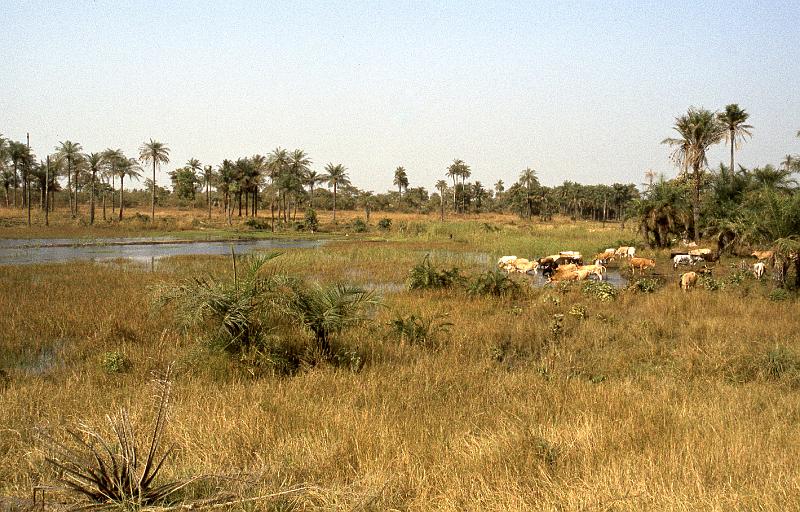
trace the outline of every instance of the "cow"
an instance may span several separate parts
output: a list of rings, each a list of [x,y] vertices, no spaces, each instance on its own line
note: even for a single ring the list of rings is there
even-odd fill
[[[498,267],[500,268],[504,268],[511,263],[513,266],[514,262],[518,259],[516,256],[503,256],[499,258],[498,263]]]
[[[635,251],[636,251],[635,247],[623,246],[618,248],[615,252],[615,256],[618,256],[624,258],[633,258],[635,255]]]
[[[765,264],[763,261],[759,261],[753,265],[753,272],[756,278],[756,279],[760,280],[764,274],[765,270]]]
[[[642,273],[646,268],[655,268],[656,263],[655,260],[646,258],[631,257],[629,261],[629,265],[631,269],[632,275],[635,274],[635,269],[639,268]]]
[[[528,260],[523,258],[517,258],[514,263],[514,271],[521,273],[527,273],[531,271],[535,271],[538,266],[537,262]]]
[[[755,257],[758,261],[762,261],[762,260],[766,261],[771,260],[774,258],[774,251],[752,251],[751,256]]]
[[[566,271],[553,273],[548,279],[547,283],[553,282],[566,281],[570,281],[579,280],[580,274],[578,270],[573,269]],[[585,279],[588,275],[587,273],[583,278]]]
[[[611,249],[606,249],[604,252],[594,255],[593,260],[602,264],[606,264],[608,261],[612,260],[615,256],[615,251],[612,247]]]
[[[591,274],[596,275],[600,281],[602,281],[606,272],[606,268],[602,264],[596,263],[594,264],[581,266],[576,270],[583,271],[587,271]]]
[[[678,265],[689,265],[693,266],[700,261],[704,261],[703,257],[699,256],[694,256],[686,254],[678,254],[673,256],[673,268],[677,269]]]
[[[691,271],[681,275],[679,282],[680,287],[685,293],[691,288],[695,287],[698,280],[698,273]]]

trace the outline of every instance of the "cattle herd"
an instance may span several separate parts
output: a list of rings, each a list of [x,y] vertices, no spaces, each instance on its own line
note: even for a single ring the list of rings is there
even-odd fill
[[[635,247],[624,246],[617,248],[610,248],[593,256],[591,264],[584,264],[582,253],[575,251],[566,251],[532,260],[515,256],[502,256],[498,261],[498,267],[505,272],[529,274],[539,272],[547,279],[547,283],[563,281],[577,281],[586,280],[593,276],[602,281],[606,274],[606,266],[613,260],[626,261],[632,276],[637,270],[641,273],[656,267],[656,259],[637,257]],[[696,286],[700,275],[711,273],[708,263],[716,263],[719,259],[719,254],[709,249],[695,248],[684,251],[673,251],[670,255],[674,270],[681,266],[695,267],[702,262],[702,268],[689,271],[680,275],[678,284],[682,290],[687,291]],[[752,271],[757,279],[761,279],[765,271],[767,262],[774,258],[773,251],[754,251],[751,256],[756,258],[757,262],[752,267]]]

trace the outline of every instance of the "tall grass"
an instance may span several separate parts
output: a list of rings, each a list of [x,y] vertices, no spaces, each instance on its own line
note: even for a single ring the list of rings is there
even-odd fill
[[[769,301],[770,284],[681,293],[665,257],[657,270],[671,283],[648,294],[619,289],[614,300],[603,301],[601,288],[532,289],[526,286],[520,297],[503,300],[444,289],[389,292],[372,319],[339,334],[341,345],[364,356],[358,373],[332,363],[299,368],[291,377],[254,373],[236,357],[205,350],[201,332],[173,328],[170,313],[150,314],[151,286],[174,285],[196,274],[232,278],[229,257],[176,258],[154,268],[83,264],[0,268],[0,361],[7,383],[0,388],[0,495],[28,496],[32,487],[54,477],[35,450],[34,426],[72,424],[76,415],[91,425],[102,424],[107,413],[127,405],[132,422],[140,423],[150,409],[130,398],[149,394],[149,372],[177,359],[172,422],[163,439],[181,455],[160,470],[164,483],[199,474],[236,476],[224,485],[236,495],[256,497],[301,485],[308,490],[266,500],[261,509],[372,510],[792,510],[800,508],[800,444],[796,427],[800,319],[794,294],[779,302]],[[483,240],[484,250],[518,254],[545,229],[495,222],[502,231],[488,233],[477,223],[454,235],[412,236],[376,244],[330,244],[321,249],[288,250],[281,258],[282,271],[324,283],[401,283],[427,247],[452,252],[452,263],[473,274],[487,267],[467,254],[477,250],[459,237]],[[432,318],[447,314],[448,331],[436,333],[437,343],[398,343],[393,319]],[[541,242],[541,249],[598,247],[608,233],[583,233],[566,226]],[[107,373],[99,362],[101,353],[123,352],[132,363],[128,372]],[[277,334],[291,338],[297,326],[280,324]],[[554,315],[563,315],[557,337],[552,333]],[[723,262],[714,278],[725,279]],[[430,223],[427,232],[448,227]],[[567,314],[579,304],[581,315]]]

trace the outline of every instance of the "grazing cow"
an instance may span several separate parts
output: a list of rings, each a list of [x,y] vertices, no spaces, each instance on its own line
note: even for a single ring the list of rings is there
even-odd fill
[[[587,270],[589,274],[593,274],[597,276],[600,281],[602,281],[606,272],[606,268],[601,264],[596,263],[594,264],[581,266],[576,270],[582,271]]]
[[[636,251],[635,247],[624,246],[619,248],[615,250],[615,255],[623,258],[633,258],[635,255],[635,251]]]
[[[579,279],[579,271],[573,269],[573,270],[562,272],[555,272],[554,274],[550,275],[547,282],[572,281]]]
[[[760,280],[764,274],[765,270],[765,264],[763,261],[759,261],[753,265],[753,272],[756,278]]]
[[[604,252],[596,254],[592,259],[596,261],[600,261],[603,265],[604,264],[613,259],[615,255],[615,251],[612,247],[612,249],[606,249]]]
[[[648,268],[655,268],[656,263],[654,259],[643,258],[631,257],[629,261],[629,265],[633,274],[631,275],[635,274],[635,269],[638,268],[642,272]]]
[[[523,258],[519,258],[515,260],[513,267],[513,271],[521,273],[527,273],[531,271],[535,271],[538,266],[538,263]]]
[[[500,268],[504,268],[509,265],[513,265],[514,263],[518,258],[515,256],[502,256],[498,261],[498,267]]]
[[[695,287],[698,280],[698,273],[691,271],[681,275],[679,282],[681,288],[685,293],[691,288]]]
[[[753,251],[751,255],[751,256],[756,257],[756,259],[760,261],[765,260],[770,260],[774,258],[774,251]]]
[[[678,254],[673,256],[673,268],[677,269],[678,265],[689,265],[694,266],[697,262],[704,261],[704,258],[700,256],[694,256],[686,254]]]

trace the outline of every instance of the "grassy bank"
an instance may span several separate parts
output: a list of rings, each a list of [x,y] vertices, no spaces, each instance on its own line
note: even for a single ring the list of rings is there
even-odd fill
[[[32,485],[53,480],[32,428],[85,423],[102,426],[106,415],[127,404],[134,421],[148,419],[152,403],[151,372],[176,361],[173,413],[165,440],[178,448],[161,475],[166,479],[208,474],[227,477],[211,481],[236,495],[254,497],[302,485],[305,491],[239,506],[233,510],[698,510],[783,510],[800,508],[800,438],[795,425],[800,412],[800,322],[796,299],[770,300],[772,284],[737,276],[724,259],[714,274],[717,290],[701,288],[685,294],[676,287],[677,275],[661,253],[657,270],[666,284],[651,293],[624,289],[607,302],[578,286],[528,288],[515,297],[498,298],[469,295],[462,289],[410,291],[401,288],[411,267],[428,253],[437,267],[457,266],[470,275],[489,269],[498,255],[537,256],[568,248],[589,253],[632,235],[598,225],[532,225],[499,218],[439,223],[417,217],[395,218],[382,243],[337,242],[318,249],[291,250],[269,263],[283,272],[325,282],[345,281],[384,290],[384,305],[367,324],[344,332],[334,340],[334,351],[346,356],[331,364],[308,352],[289,375],[251,353],[234,355],[212,348],[207,330],[178,328],[170,308],[153,308],[153,287],[207,274],[231,275],[230,258],[170,258],[151,269],[126,262],[0,268],[0,362],[0,495],[29,496]],[[438,315],[452,325],[424,344],[396,337],[391,321],[412,314],[431,319]],[[287,347],[312,343],[306,333],[281,323],[272,334]],[[119,372],[108,364],[108,353],[119,353],[130,365]],[[209,482],[189,490],[199,497],[213,491]]]

